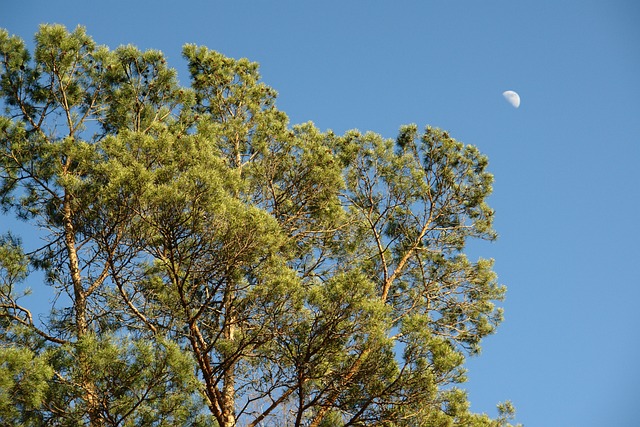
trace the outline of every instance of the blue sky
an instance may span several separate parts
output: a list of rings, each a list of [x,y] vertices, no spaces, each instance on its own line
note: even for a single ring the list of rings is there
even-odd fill
[[[477,145],[489,158],[496,181],[491,201],[500,238],[496,243],[474,245],[472,254],[495,258],[500,281],[508,286],[504,324],[484,344],[484,353],[468,362],[470,380],[467,387],[474,411],[494,413],[495,403],[511,398],[518,411],[517,420],[528,426],[637,426],[640,336],[639,220],[640,94],[640,3],[634,0],[579,0],[303,1],[105,1],[4,1],[0,25],[30,42],[40,23],[62,23],[71,29],[81,23],[98,43],[114,48],[123,43],[162,50],[187,85],[186,67],[179,54],[183,43],[200,43],[234,58],[245,57],[260,63],[264,81],[279,92],[278,107],[289,114],[293,124],[312,120],[318,127],[342,133],[349,129],[371,130],[393,138],[403,123],[442,127],[462,142]],[[523,102],[516,110],[502,98],[503,90],[517,90]],[[6,218],[0,220],[0,232],[21,227]]]

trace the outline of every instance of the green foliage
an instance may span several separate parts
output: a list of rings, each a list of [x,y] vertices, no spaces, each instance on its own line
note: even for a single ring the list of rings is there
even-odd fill
[[[78,368],[80,358],[89,357],[81,363],[89,365],[92,370],[88,374],[95,389],[100,417],[106,424],[128,426],[151,425],[158,426],[189,425],[198,418],[201,403],[198,398],[196,381],[193,375],[192,360],[173,342],[159,339],[153,341],[128,337],[103,337],[87,336],[77,343],[60,347],[49,352],[48,357],[52,366],[58,374],[48,390],[45,406],[50,418],[61,425],[72,425],[83,422],[89,410],[82,397],[85,392],[81,386],[86,377]]]
[[[0,236],[0,285],[3,295],[7,295],[11,294],[11,286],[22,281],[27,277],[28,267],[27,259],[22,250],[20,240],[9,233]]]
[[[0,425],[17,425],[32,426],[41,425],[41,414],[45,404],[45,399],[54,370],[49,366],[45,357],[35,355],[27,349],[14,346],[2,346],[0,350]]]
[[[466,393],[457,387],[465,381],[464,358],[479,353],[482,338],[494,332],[503,315],[496,303],[504,298],[505,288],[497,283],[492,260],[469,261],[464,252],[469,239],[494,240],[493,212],[486,203],[493,181],[486,158],[473,146],[461,144],[441,129],[404,126],[395,141],[373,133],[348,132],[342,136],[320,131],[312,123],[290,126],[286,115],[276,108],[276,92],[261,81],[257,63],[233,59],[201,46],[186,45],[182,51],[190,73],[191,87],[182,87],[161,52],[124,45],[114,50],[96,45],[81,26],[71,33],[61,26],[44,24],[36,35],[33,56],[19,38],[0,30],[0,93],[5,110],[0,119],[0,206],[39,227],[46,243],[26,257],[17,238],[7,235],[0,240],[0,303],[1,347],[0,421],[37,425],[48,422],[58,425],[257,425],[505,426],[514,414],[510,403],[501,404],[498,418],[470,413]],[[50,312],[35,323],[30,311],[18,303],[24,292],[17,287],[39,269],[57,296]],[[9,406],[10,397],[21,404]]]

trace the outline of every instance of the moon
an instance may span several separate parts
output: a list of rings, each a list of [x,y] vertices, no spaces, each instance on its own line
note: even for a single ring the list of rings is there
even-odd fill
[[[519,94],[514,91],[508,90],[504,92],[503,91],[503,96],[514,108],[518,108],[520,104],[520,99]]]

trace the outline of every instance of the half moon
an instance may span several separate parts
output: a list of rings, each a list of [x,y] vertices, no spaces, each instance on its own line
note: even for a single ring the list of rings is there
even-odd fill
[[[514,91],[509,90],[504,92],[503,91],[503,95],[508,102],[515,108],[518,108],[520,104],[520,98],[518,94]]]

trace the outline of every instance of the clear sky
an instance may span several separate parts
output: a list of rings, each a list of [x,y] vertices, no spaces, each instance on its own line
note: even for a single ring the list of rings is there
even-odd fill
[[[497,243],[474,245],[474,255],[495,258],[500,281],[508,286],[504,324],[484,342],[483,353],[469,362],[469,392],[473,410],[493,414],[495,403],[511,398],[518,412],[517,420],[526,426],[637,427],[637,409],[640,405],[640,310],[640,216],[639,164],[640,153],[640,2],[633,0],[547,0],[257,1],[66,1],[0,0],[0,25],[30,42],[40,23],[61,23],[72,29],[80,23],[97,42],[114,48],[123,43],[162,50],[185,84],[189,83],[180,52],[183,43],[200,43],[234,58],[245,57],[260,63],[264,81],[279,92],[278,105],[296,123],[312,121],[323,130],[371,130],[393,138],[401,124],[414,123],[444,128],[460,141],[476,145],[488,156],[496,181],[490,201],[496,212]],[[521,107],[515,110],[501,95],[504,90],[516,90],[521,96]],[[15,222],[0,218],[0,232],[19,227]]]

